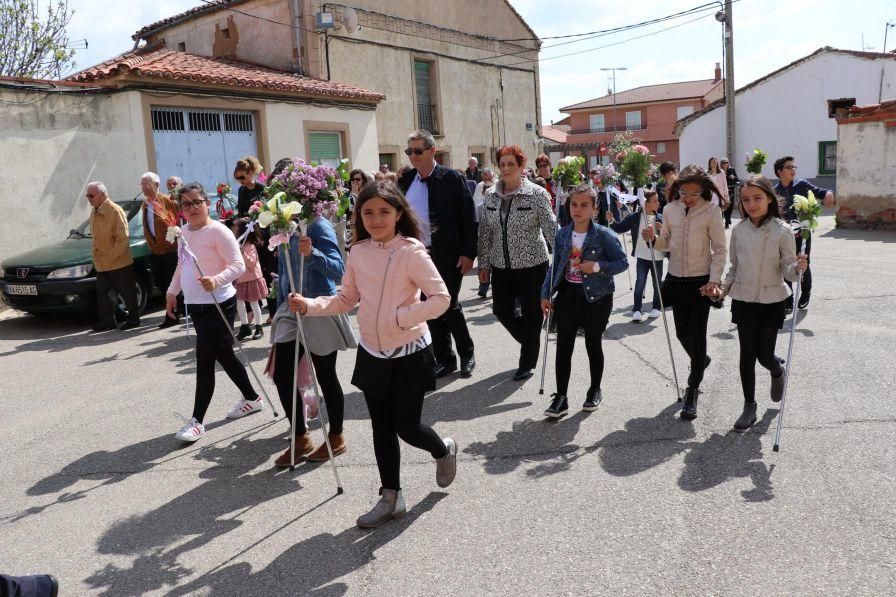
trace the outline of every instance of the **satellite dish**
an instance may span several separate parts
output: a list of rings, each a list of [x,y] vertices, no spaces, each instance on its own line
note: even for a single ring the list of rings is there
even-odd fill
[[[348,34],[352,34],[359,30],[359,20],[356,11],[350,7],[346,7],[343,9],[342,20],[343,25]]]

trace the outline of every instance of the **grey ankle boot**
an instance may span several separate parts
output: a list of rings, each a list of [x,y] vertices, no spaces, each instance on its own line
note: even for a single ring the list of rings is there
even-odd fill
[[[782,367],[780,375],[777,377],[772,376],[771,378],[770,397],[773,402],[780,402],[783,398],[785,382],[785,369]]]
[[[441,488],[447,488],[453,481],[456,475],[456,462],[457,446],[455,441],[451,438],[446,438],[443,440],[448,451],[446,455],[436,460],[436,475],[437,485]]]
[[[739,432],[745,432],[756,422],[757,404],[756,402],[744,403],[744,409],[742,413],[735,423],[733,429]]]
[[[397,490],[383,489],[380,499],[371,511],[361,516],[357,520],[357,526],[364,528],[377,528],[383,524],[395,518],[402,518],[406,513],[406,505],[401,490]]]

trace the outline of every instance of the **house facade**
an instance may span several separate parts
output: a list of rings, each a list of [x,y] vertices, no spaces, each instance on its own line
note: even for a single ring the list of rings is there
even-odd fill
[[[604,96],[562,108],[560,112],[569,113],[570,127],[565,143],[551,147],[551,151],[586,156],[588,166],[592,167],[600,161],[608,162],[612,156],[604,155],[601,161],[600,144],[609,144],[618,132],[628,131],[643,141],[658,162],[669,161],[679,163],[678,140],[673,131],[678,120],[703,108],[724,95],[724,84],[718,63],[712,79],[645,86]]]
[[[843,106],[874,104],[896,97],[896,55],[870,52],[862,52],[824,47],[737,90],[735,94],[737,147],[730,159],[738,174],[744,174],[744,156],[756,147],[768,152],[769,159],[761,174],[774,179],[773,163],[776,158],[790,155],[796,158],[799,177],[808,179],[825,188],[836,188],[838,152],[836,113]],[[676,127],[679,140],[682,163],[706,164],[707,157],[724,155],[725,149],[725,111],[723,102],[717,102],[679,121]]]
[[[491,162],[495,147],[514,142],[533,155],[538,150],[539,86],[537,57],[540,40],[506,0],[454,0],[448,4],[429,0],[361,0],[351,5],[310,0],[217,0],[143,28],[133,36],[136,42],[158,43],[167,48],[207,56],[228,57],[372,90],[384,96],[377,109],[378,161],[395,169],[406,161],[402,153],[409,133],[418,128],[431,129],[438,143],[437,160],[450,167],[465,167],[467,158],[475,155],[483,165]]]

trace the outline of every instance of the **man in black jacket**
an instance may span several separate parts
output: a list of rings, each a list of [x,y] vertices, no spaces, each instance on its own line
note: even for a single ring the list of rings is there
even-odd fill
[[[474,203],[464,176],[455,171],[437,164],[435,160],[435,140],[429,132],[420,129],[408,136],[408,145],[405,151],[413,167],[401,177],[398,184],[421,223],[424,243],[429,250],[434,263],[444,281],[451,296],[451,304],[446,313],[436,319],[428,321],[436,360],[435,372],[437,377],[443,377],[458,369],[457,358],[450,343],[453,336],[460,359],[460,372],[462,377],[470,377],[475,366],[474,347],[458,299],[458,295],[463,277],[472,267],[476,253]]]

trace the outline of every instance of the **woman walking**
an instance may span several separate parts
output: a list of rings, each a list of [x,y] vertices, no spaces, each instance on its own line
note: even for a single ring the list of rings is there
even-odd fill
[[[324,317],[305,318],[302,322],[312,361],[326,406],[329,423],[329,440],[334,457],[348,450],[343,436],[344,394],[336,371],[337,351],[358,347],[346,313],[339,313]],[[291,237],[289,253],[292,273],[299,275],[299,252],[304,258],[301,295],[312,299],[321,296],[333,296],[345,270],[334,227],[328,219],[318,217],[308,227],[304,237]],[[271,326],[272,355],[268,362],[273,364],[272,374],[287,420],[292,421],[292,392],[297,379],[294,369],[297,331],[295,314],[289,310],[287,299],[290,289],[286,252],[281,249],[279,263],[278,309]],[[296,414],[295,459],[306,456],[309,462],[327,461],[329,456],[324,442],[315,449],[306,425],[304,409],[300,408]],[[289,448],[275,460],[276,467],[289,467],[292,461]],[[306,354],[305,346],[299,343],[299,360]]]
[[[503,326],[520,345],[518,367],[513,380],[525,380],[532,376],[537,364],[543,318],[540,301],[540,291],[547,272],[548,258],[548,247],[553,245],[557,227],[548,192],[526,178],[524,172],[526,157],[519,145],[511,145],[498,148],[495,158],[502,176],[484,200],[483,214],[479,226],[478,254],[480,283],[486,283],[491,275],[494,313]],[[516,317],[513,310],[517,303],[521,309],[521,317]]]
[[[727,179],[725,171],[720,168],[718,160],[714,157],[710,157],[708,163],[708,167],[707,172],[713,182],[715,188],[714,192],[716,196],[711,202],[719,206],[720,210],[725,211],[730,204],[728,193]]]
[[[719,207],[710,202],[716,187],[714,182],[702,168],[691,164],[681,171],[678,178],[669,189],[668,202],[663,212],[664,222],[658,237],[651,226],[642,231],[643,240],[655,243],[655,250],[669,252],[669,269],[662,288],[665,307],[672,307],[677,337],[690,358],[690,374],[680,417],[688,421],[697,418],[697,400],[705,369],[711,360],[706,353],[707,345],[706,338],[711,296],[715,296],[724,269],[727,251],[725,234]]]
[[[731,224],[731,218],[734,205],[738,197],[736,191],[740,181],[735,169],[730,166],[730,162],[727,158],[723,158],[720,162],[720,170],[725,173],[726,181],[728,192],[729,203],[727,207],[723,212],[725,223],[725,228],[728,229]]]
[[[175,435],[178,440],[195,443],[205,432],[203,422],[215,388],[215,362],[219,363],[243,396],[235,410],[247,407],[253,412],[263,409],[263,402],[252,386],[243,364],[238,360],[233,351],[233,326],[236,313],[236,290],[233,283],[245,271],[245,265],[234,235],[226,226],[211,219],[209,215],[209,201],[201,184],[194,182],[183,185],[180,195],[180,206],[188,222],[181,232],[183,240],[178,265],[166,295],[166,312],[172,316],[177,306],[177,294],[182,291],[190,318],[196,331],[196,384],[192,419]],[[215,298],[223,312],[223,320],[216,307]]]
[[[790,295],[790,285],[807,266],[806,255],[797,256],[792,228],[781,219],[778,199],[769,180],[761,176],[751,176],[741,187],[741,214],[743,218],[732,230],[729,250],[730,266],[717,296],[729,295],[732,299],[732,322],[737,325],[740,350],[740,375],[744,398],[743,412],[734,424],[734,431],[744,432],[755,423],[757,410],[755,395],[755,370],[756,362],[769,371],[771,378],[770,398],[774,402],[781,401],[784,389],[784,369],[780,360],[774,355],[778,332],[784,325],[786,300]]]
[[[444,313],[452,300],[420,238],[420,227],[406,199],[394,183],[382,181],[367,185],[361,192],[356,207],[354,240],[339,294],[310,299],[298,294],[289,295],[290,309],[310,316],[331,315],[348,312],[360,303],[357,319],[361,336],[352,383],[364,392],[372,423],[374,448],[381,481],[381,498],[372,510],[357,519],[358,527],[375,528],[407,513],[400,482],[400,438],[411,445],[429,452],[436,460],[436,480],[439,487],[448,487],[455,477],[457,445],[452,438],[440,438],[435,431],[421,422],[424,393],[435,389],[434,358],[427,321]]]

